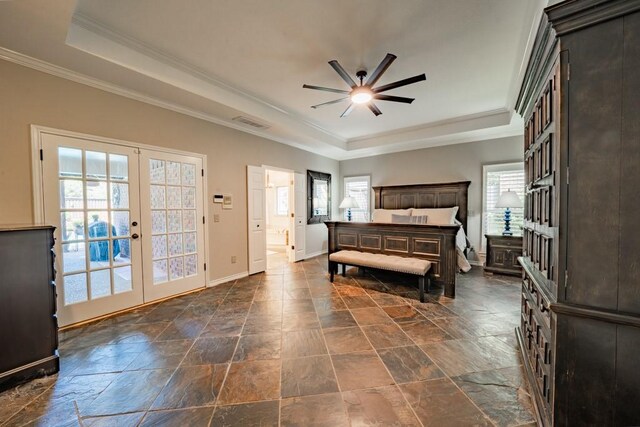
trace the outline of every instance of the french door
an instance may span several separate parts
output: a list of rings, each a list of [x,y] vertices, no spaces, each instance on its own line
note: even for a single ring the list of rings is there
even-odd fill
[[[44,222],[56,226],[55,244],[58,298],[58,318],[60,327],[132,307],[164,297],[205,286],[204,254],[202,159],[137,148],[113,143],[99,142],[91,139],[43,132],[40,136]]]

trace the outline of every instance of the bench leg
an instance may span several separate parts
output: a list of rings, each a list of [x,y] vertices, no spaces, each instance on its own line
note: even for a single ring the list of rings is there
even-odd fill
[[[425,278],[424,276],[420,276],[419,279],[419,292],[420,302],[424,303],[424,296],[425,282]]]
[[[345,277],[346,277],[346,264],[342,264],[342,276]]]
[[[336,271],[337,267],[336,263],[332,262],[329,262],[330,281],[333,282],[334,280],[334,272]]]

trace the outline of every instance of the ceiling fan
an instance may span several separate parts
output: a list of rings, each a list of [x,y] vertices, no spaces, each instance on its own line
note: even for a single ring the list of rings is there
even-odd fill
[[[328,61],[332,67],[349,86],[352,90],[344,90],[303,84],[303,88],[325,91],[347,95],[346,97],[312,106],[314,109],[322,106],[334,104],[347,100],[351,101],[346,110],[342,113],[340,117],[344,117],[350,114],[357,104],[366,104],[376,117],[382,113],[373,102],[373,100],[379,100],[405,103],[409,104],[413,102],[414,98],[402,97],[382,94],[382,92],[426,80],[426,74],[422,74],[377,87],[373,87],[378,80],[397,57],[389,52],[365,82],[364,78],[368,76],[365,70],[357,70],[356,77],[360,80],[359,86],[336,60]]]

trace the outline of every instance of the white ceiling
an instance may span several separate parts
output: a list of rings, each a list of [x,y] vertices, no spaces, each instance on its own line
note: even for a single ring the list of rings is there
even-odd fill
[[[521,134],[521,119],[511,113],[544,0],[321,0],[188,0],[78,0],[20,0],[0,3],[0,57],[42,68],[43,60],[52,72],[160,105],[338,159]],[[347,102],[312,110],[309,106],[341,97],[335,94],[303,89],[302,83],[346,89],[346,85],[326,62],[336,58],[353,77],[358,69],[373,70],[388,51],[398,57],[377,84],[381,85],[426,72],[427,80],[386,93],[417,98],[411,105],[377,101],[383,115],[376,117],[366,108],[357,108],[349,117],[339,118]],[[271,126],[265,130],[255,130],[230,120],[240,114]]]

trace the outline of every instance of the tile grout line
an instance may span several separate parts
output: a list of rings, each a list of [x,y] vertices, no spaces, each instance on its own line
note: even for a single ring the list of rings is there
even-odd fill
[[[373,349],[375,353],[390,377],[393,381],[394,385],[396,389],[400,394],[413,415],[420,425],[424,427],[424,424],[410,403],[405,395],[402,391],[397,382],[384,362],[381,357],[378,351],[373,344],[369,338],[366,334],[359,322],[355,319],[361,332],[365,337]],[[371,298],[376,306],[383,311],[385,310],[372,298]],[[400,328],[399,329],[413,342],[409,336]],[[395,323],[386,312],[385,313],[392,321],[395,325]],[[378,282],[382,283],[378,279],[374,277]],[[356,282],[359,283],[356,278]],[[421,351],[423,350],[418,347]]]

